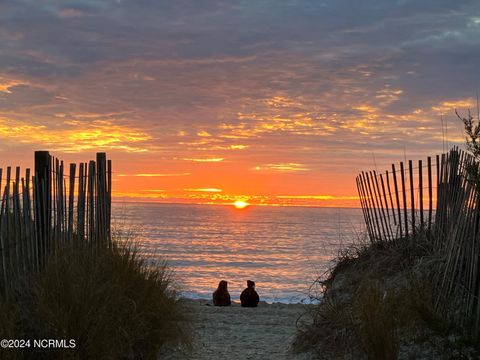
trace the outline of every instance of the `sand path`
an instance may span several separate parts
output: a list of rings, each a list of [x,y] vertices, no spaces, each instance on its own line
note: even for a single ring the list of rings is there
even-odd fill
[[[193,320],[194,332],[193,350],[189,353],[178,351],[167,356],[163,355],[161,359],[196,359],[200,360],[213,359],[228,359],[232,360],[257,359],[309,359],[307,355],[294,355],[289,353],[289,349],[296,330],[296,319],[306,311],[304,305],[269,304],[261,303],[258,308],[243,308],[236,304],[229,307],[222,307],[208,306],[209,301],[191,300],[186,300],[187,310]]]

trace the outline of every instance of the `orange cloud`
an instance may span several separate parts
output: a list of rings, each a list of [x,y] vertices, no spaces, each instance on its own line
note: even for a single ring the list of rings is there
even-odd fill
[[[276,198],[281,199],[293,199],[312,200],[357,200],[360,198],[357,196],[344,196],[322,195],[283,195],[281,196],[276,196]]]
[[[140,146],[140,144],[150,139],[150,136],[141,131],[124,126],[114,124],[110,121],[102,120],[96,121],[86,124],[69,121],[64,122],[65,128],[60,130],[42,125],[32,125],[22,121],[0,118],[0,138],[7,140],[11,140],[26,144],[40,144],[51,147],[51,151],[76,152],[95,149],[114,150],[119,150],[127,152],[143,152],[148,151],[148,147]]]
[[[188,176],[191,174],[189,173],[139,173],[135,174],[119,174],[116,176],[123,177],[130,177],[128,176],[135,177],[169,177],[184,176]]]
[[[452,114],[455,109],[466,108],[472,108],[477,105],[475,105],[475,100],[472,98],[469,98],[465,99],[461,99],[452,101],[452,100],[442,102],[436,106],[432,106],[432,110],[436,111],[435,112],[444,114],[447,113],[452,112]]]
[[[121,192],[113,190],[113,197],[117,198],[130,198],[134,200],[142,200],[152,201],[168,199],[169,197],[170,196],[165,193],[161,192],[159,193],[155,192],[151,192],[144,190],[145,191],[131,192]]]
[[[0,92],[10,94],[12,93],[10,89],[14,87],[20,85],[24,85],[29,83],[20,80],[8,79],[1,77],[0,78]]]
[[[297,163],[280,163],[276,164],[270,164],[260,165],[255,167],[254,170],[261,171],[259,170],[278,171],[282,172],[299,171],[306,171],[310,170],[309,168],[305,167],[305,165]]]
[[[403,92],[403,91],[404,90],[387,88],[377,91],[375,98],[380,100],[380,101],[379,105],[383,106],[387,106],[393,102],[399,100],[400,96]]]
[[[184,191],[193,192],[209,192],[213,193],[222,192],[222,190],[217,188],[197,188],[195,189],[184,189]]]
[[[303,104],[302,103],[286,96],[278,95],[280,96],[275,96],[264,101],[270,106],[276,108],[282,108],[289,107],[300,106]]]
[[[248,148],[248,145],[231,145],[227,148],[234,150],[239,150]]]
[[[201,162],[220,162],[224,160],[224,158],[184,158],[182,159],[186,161]]]
[[[222,189],[208,188],[203,189],[183,189],[183,192],[177,191],[172,191],[166,192],[162,190],[156,191],[143,190],[128,192],[115,192],[113,197],[120,198],[129,198],[137,200],[151,201],[188,203],[207,204],[221,204],[219,205],[231,204],[239,200],[247,202],[252,205],[271,206],[325,206],[329,207],[336,206],[345,206],[356,207],[359,205],[357,196],[314,195],[297,195],[273,196],[259,195],[229,194],[221,193]]]

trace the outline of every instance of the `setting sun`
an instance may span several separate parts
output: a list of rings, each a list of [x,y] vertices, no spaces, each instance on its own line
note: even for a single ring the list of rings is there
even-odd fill
[[[250,204],[244,201],[243,201],[237,200],[239,201],[235,201],[233,205],[234,205],[236,209],[243,209],[250,205]]]

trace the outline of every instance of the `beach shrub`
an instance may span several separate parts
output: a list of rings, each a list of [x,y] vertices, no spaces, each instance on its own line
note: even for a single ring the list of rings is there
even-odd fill
[[[390,292],[381,292],[386,287],[376,281],[363,283],[358,291],[358,296],[357,300],[354,304],[358,309],[358,334],[366,353],[376,359],[395,359],[398,357],[399,345],[396,322],[398,321],[398,315],[394,306],[395,300]]]
[[[146,259],[139,256],[135,246],[115,243],[113,249],[96,253],[88,246],[66,248],[50,258],[45,270],[34,278],[26,279],[16,290],[13,302],[1,304],[16,309],[9,314],[2,313],[1,317],[11,317],[0,328],[4,337],[4,328],[9,337],[15,338],[75,340],[75,348],[42,350],[31,348],[21,353],[22,358],[44,359],[153,359],[162,347],[169,344],[187,344],[189,339],[187,322],[172,281],[171,273],[164,263],[156,266],[149,265]],[[4,350],[2,356],[14,356],[12,351]]]
[[[365,242],[358,243],[342,251],[333,268],[317,281],[323,289],[323,296],[319,299],[319,304],[310,308],[303,321],[298,322],[298,331],[294,346],[295,352],[314,351],[320,359],[340,358],[345,359],[356,359],[461,358],[466,351],[470,355],[477,352],[473,349],[467,349],[461,344],[465,339],[454,325],[435,311],[436,292],[435,275],[442,266],[442,261],[433,251],[425,232],[418,231],[416,236],[394,241],[369,244]]]

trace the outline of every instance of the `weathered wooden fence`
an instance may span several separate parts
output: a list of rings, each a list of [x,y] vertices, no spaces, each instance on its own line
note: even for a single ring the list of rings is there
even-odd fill
[[[437,306],[439,311],[451,311],[454,318],[462,325],[472,329],[476,334],[480,334],[480,209],[479,164],[473,156],[454,147],[450,152],[435,157],[435,164],[429,156],[426,163],[418,160],[418,165],[409,160],[407,167],[401,162],[399,167],[392,165],[392,171],[379,174],[373,171],[367,173],[363,172],[357,177],[357,185],[362,209],[369,237],[372,242],[388,242],[403,238],[414,236],[419,232],[423,232],[432,243],[434,251],[444,259],[444,266],[438,275],[438,293]]]
[[[437,170],[443,166],[444,158],[437,156],[434,164],[430,156],[425,161],[419,160],[416,164],[411,160],[406,164],[400,162],[399,167],[392,163],[391,170],[380,174],[375,171],[363,172],[357,177],[356,182],[362,209],[369,237],[372,242],[381,241],[391,241],[395,239],[414,235],[418,227],[431,229],[433,221],[434,203],[436,203],[435,191],[441,178]]]
[[[70,164],[67,170],[63,161],[58,160],[45,151],[36,151],[35,156],[35,164],[34,175],[28,167],[22,175],[20,167],[16,167],[14,174],[11,167],[7,167],[5,172],[0,168],[0,188],[2,192],[0,203],[0,296],[7,297],[16,280],[27,274],[41,271],[49,256],[55,255],[62,248],[68,245],[74,246],[87,245],[94,251],[112,246],[110,233],[112,172],[111,161],[106,159],[106,153],[97,153],[96,161],[79,164],[77,173],[77,164]]]

